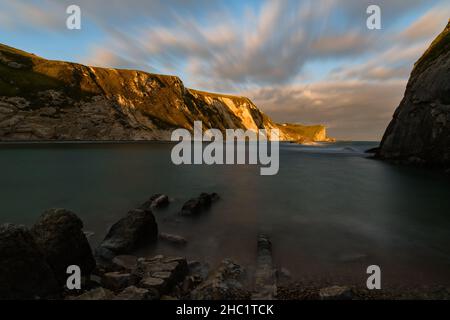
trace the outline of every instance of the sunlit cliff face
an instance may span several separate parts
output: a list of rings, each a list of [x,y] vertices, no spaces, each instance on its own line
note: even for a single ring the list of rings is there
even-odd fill
[[[65,9],[70,1],[45,0],[38,3],[21,0],[17,1],[7,0],[0,4],[0,26],[8,31],[4,40],[8,44],[49,58],[74,61],[101,66],[138,69],[180,76],[189,87],[249,96],[260,108],[279,122],[322,123],[330,128],[330,135],[340,138],[363,140],[379,139],[401,98],[412,66],[433,39],[445,26],[450,15],[450,4],[444,0],[429,1],[417,0],[378,1],[381,11],[382,30],[369,30],[366,26],[368,0],[299,1],[295,0],[263,1],[203,1],[199,0],[129,1],[126,6],[120,1],[77,1],[82,11],[82,30],[70,31],[65,28]]]

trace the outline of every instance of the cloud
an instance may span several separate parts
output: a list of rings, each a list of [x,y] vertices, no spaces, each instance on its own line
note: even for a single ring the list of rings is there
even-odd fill
[[[340,139],[371,140],[379,140],[392,116],[393,110],[401,100],[406,83],[405,80],[392,80],[382,83],[377,83],[362,81],[349,81],[323,82],[304,85],[295,85],[287,87],[266,87],[246,92],[249,97],[269,115],[273,117],[276,121],[307,124],[323,124],[328,127],[330,136]]]
[[[427,40],[441,32],[447,23],[450,16],[450,5],[440,5],[431,9],[422,16],[416,21],[410,25],[407,29],[400,33],[399,38],[402,41],[407,42],[411,42],[418,41],[426,39]]]
[[[10,28],[11,29],[26,28],[30,29],[43,28],[49,31],[57,31],[65,28],[65,10],[58,14],[54,6],[46,6],[47,2],[44,0],[41,5],[35,2],[26,2],[18,0],[20,1],[6,1],[0,4],[0,9],[2,13],[0,15],[0,24]]]

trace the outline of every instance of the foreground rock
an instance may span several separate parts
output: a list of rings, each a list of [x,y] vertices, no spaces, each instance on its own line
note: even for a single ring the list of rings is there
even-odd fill
[[[187,240],[184,238],[178,235],[171,234],[165,233],[160,233],[159,235],[159,239],[170,244],[172,244],[176,246],[183,246],[187,244]]]
[[[144,288],[158,291],[162,295],[171,291],[177,283],[182,282],[188,273],[188,267],[186,259],[178,257],[171,257],[157,256],[149,259],[144,258],[139,259],[137,268],[134,273],[138,277],[141,279],[139,286]]]
[[[393,118],[386,131],[382,140],[380,149],[376,155],[380,158],[410,164],[442,166],[448,168],[450,164],[450,21],[446,28],[435,40],[415,65],[408,83],[404,97],[394,114]]]
[[[140,247],[156,242],[158,235],[158,228],[153,213],[149,210],[144,210],[136,209],[128,212],[127,215],[112,226],[96,253],[104,258],[111,259],[113,255],[127,254]],[[112,255],[108,255],[108,253],[112,253]]]
[[[8,224],[0,225],[0,299],[29,299],[42,298],[57,294],[60,290],[53,272],[33,238],[30,232],[23,227]]]
[[[68,266],[73,265],[79,266],[83,275],[88,276],[96,265],[89,243],[83,231],[83,222],[73,212],[63,209],[52,209],[45,211],[36,224],[32,227],[31,232],[37,244],[41,248],[45,258],[53,270],[57,279],[61,285],[65,284],[67,276],[66,271]]]
[[[205,193],[201,193],[198,197],[188,200],[183,206],[181,210],[180,214],[184,216],[191,216],[196,215],[210,208],[212,203],[217,200],[218,200],[219,197],[217,193],[210,193],[212,194]]]
[[[252,295],[252,299],[257,300],[269,300],[274,299],[277,293],[276,278],[276,271],[273,267],[272,258],[272,245],[268,236],[264,234],[260,234],[258,237],[257,248],[257,263],[255,275],[255,291]]]
[[[208,278],[192,291],[190,298],[194,300],[234,300],[249,299],[251,295],[250,291],[247,289],[247,283],[245,269],[230,260],[226,259],[221,264]]]

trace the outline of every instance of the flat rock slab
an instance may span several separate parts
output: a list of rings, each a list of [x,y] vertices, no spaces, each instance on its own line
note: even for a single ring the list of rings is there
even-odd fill
[[[188,266],[185,258],[177,257],[169,257],[157,256],[149,259],[142,258],[138,260],[138,265],[134,273],[135,274],[142,279],[139,285],[145,288],[155,289],[162,293],[167,293],[178,283],[182,282],[188,273]]]
[[[126,288],[115,297],[114,300],[155,300],[159,298],[159,294],[158,291],[149,289],[141,288],[139,288],[135,286],[131,286]]]

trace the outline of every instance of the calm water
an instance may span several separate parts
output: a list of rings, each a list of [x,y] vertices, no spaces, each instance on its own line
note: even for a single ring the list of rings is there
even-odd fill
[[[273,243],[276,266],[288,268],[295,278],[325,277],[347,281],[360,281],[365,275],[366,267],[371,264],[380,265],[383,273],[383,285],[395,284],[416,285],[437,283],[450,284],[450,178],[436,172],[394,166],[367,158],[361,151],[377,145],[373,143],[354,142],[333,144],[311,147],[282,143],[280,150],[280,170],[277,176],[260,176],[258,166],[174,166],[170,160],[171,144],[161,143],[135,144],[81,144],[0,146],[0,166],[2,170],[0,189],[1,200],[0,221],[31,225],[45,208],[62,207],[75,211],[85,221],[85,229],[94,232],[91,242],[95,245],[101,240],[110,225],[154,193],[166,193],[174,200],[169,208],[155,213],[161,231],[179,234],[187,238],[189,242],[185,248],[175,248],[162,244],[146,249],[146,253],[168,252],[193,258],[203,258],[214,264],[225,257],[233,258],[251,269],[255,261],[257,233],[261,231],[270,233]],[[204,191],[219,193],[222,199],[207,213],[195,219],[180,218],[177,213],[185,200]]]

